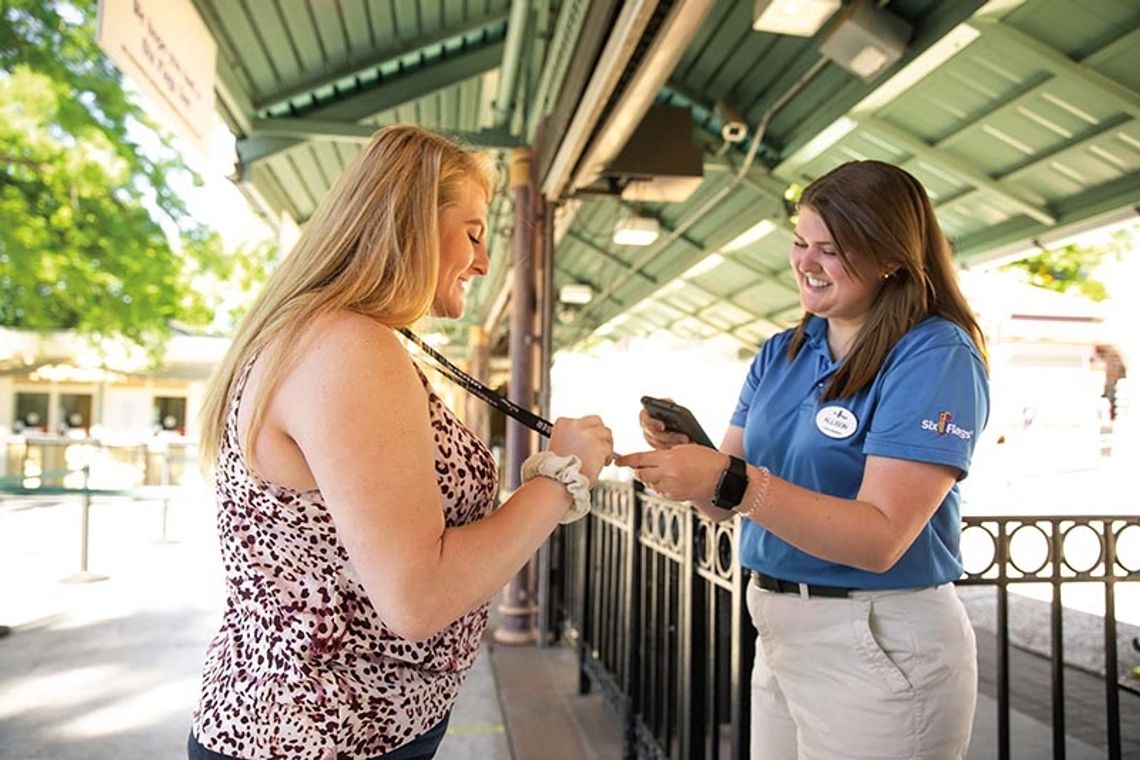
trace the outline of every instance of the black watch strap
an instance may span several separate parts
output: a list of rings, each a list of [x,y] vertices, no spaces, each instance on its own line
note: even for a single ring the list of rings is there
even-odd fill
[[[730,455],[729,464],[721,474],[717,484],[713,499],[713,505],[723,509],[732,509],[739,505],[743,498],[748,485],[747,469],[744,461],[738,457]]]

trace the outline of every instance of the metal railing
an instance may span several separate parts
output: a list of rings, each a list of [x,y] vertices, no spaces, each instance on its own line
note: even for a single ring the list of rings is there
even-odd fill
[[[161,448],[145,445],[111,446],[89,439],[65,440],[17,440],[6,443],[7,474],[0,474],[0,502],[7,497],[52,499],[63,502],[74,496],[79,503],[79,569],[69,580],[80,582],[106,579],[89,570],[90,523],[94,499],[152,501],[161,503],[161,529],[159,541],[167,543],[170,505],[182,490],[182,474],[191,464],[185,446]]]
[[[31,435],[17,435],[0,438],[0,477],[10,481],[21,479],[29,481],[29,485],[61,486],[81,483],[80,472],[88,465],[99,482],[109,482],[118,487],[182,484],[187,470],[196,467],[196,455],[191,442],[154,440],[131,442],[107,442],[94,438],[71,438],[63,436]],[[69,483],[64,482],[66,475],[71,475]]]
[[[599,483],[590,516],[559,530],[552,545],[551,614],[554,630],[579,653],[581,692],[596,687],[623,720],[626,758],[744,758],[748,756],[749,675],[756,638],[745,608],[746,580],[737,561],[737,521],[716,524],[689,507],[645,494],[638,484]],[[1104,586],[1104,635],[1105,748],[1109,757],[1122,758],[1117,657],[1116,585],[1140,582],[1140,566],[1124,564],[1116,549],[1123,542],[1140,542],[1140,516],[1002,517],[965,518],[963,540],[972,548],[960,586],[993,586],[997,595],[997,667],[998,757],[1010,758],[1009,587],[1021,583],[1052,583],[1051,642],[1062,642],[1061,588],[1070,584],[1098,583]],[[1064,647],[1051,646],[1053,756],[1065,757]],[[1040,551],[1014,552],[1037,541]],[[1034,555],[1028,564],[1013,554]]]
[[[975,546],[973,563],[968,555],[964,577],[958,581],[958,586],[992,586],[996,588],[996,687],[999,758],[1010,758],[1011,737],[1010,720],[1010,588],[1019,584],[1048,583],[1051,589],[1049,612],[1053,757],[1064,758],[1066,736],[1064,622],[1063,588],[1094,583],[1102,586],[1104,607],[1103,624],[1103,672],[1105,707],[1105,747],[1110,758],[1123,758],[1122,749],[1116,606],[1117,584],[1140,581],[1140,516],[1038,516],[966,517],[963,521],[963,544]],[[1122,539],[1136,543],[1127,558],[1117,551]],[[980,538],[986,545],[977,546]]]

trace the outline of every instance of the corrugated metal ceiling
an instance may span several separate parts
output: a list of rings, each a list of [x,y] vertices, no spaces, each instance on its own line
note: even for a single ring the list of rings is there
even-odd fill
[[[803,134],[814,110],[860,87],[834,65],[821,71],[783,113],[774,118],[758,161],[785,185],[803,185],[845,161],[872,158],[900,164],[927,186],[946,231],[964,261],[979,261],[998,249],[1095,215],[1140,204],[1140,8],[1133,3],[1035,0],[985,7],[965,24],[949,26],[942,38],[948,58],[926,76],[895,95],[899,82],[877,82],[883,89],[867,88],[824,133]],[[759,197],[738,189],[733,200],[691,229],[685,241],[664,248],[648,260],[634,249],[608,246],[619,262],[637,262],[643,271],[666,270],[665,278],[634,277],[606,304],[590,304],[581,323],[568,322],[566,343],[593,332],[610,338],[648,333],[666,327],[682,335],[707,336],[712,326],[751,347],[800,318],[799,304],[786,260],[791,238],[780,214],[767,237],[735,251],[718,251],[718,245],[771,213]],[[750,3],[723,3],[719,5],[671,78],[663,99],[693,105],[696,123],[712,134],[720,131],[711,103],[719,99],[732,99],[753,126],[786,84],[799,77],[818,53],[796,40],[752,32],[747,26]],[[606,280],[586,272],[575,247],[563,245],[560,270],[607,293]],[[591,225],[593,246],[602,248],[615,213],[597,210],[574,227]],[[926,2],[888,6],[912,21],[938,14],[939,4]],[[711,254],[716,254],[699,277],[676,277]],[[711,191],[724,177],[708,174],[702,192]],[[682,209],[667,218],[676,224],[686,217]]]
[[[726,333],[750,348],[799,317],[798,298],[788,268],[787,186],[804,184],[847,159],[876,158],[901,164],[924,182],[936,203],[941,221],[963,258],[973,262],[1081,220],[1140,203],[1140,6],[1126,0],[893,0],[885,8],[912,23],[916,30],[903,61],[878,80],[866,82],[819,58],[818,43],[836,19],[811,40],[752,31],[752,0],[715,0],[657,97],[659,102],[688,106],[707,160],[704,183],[685,203],[631,205],[615,197],[583,196],[555,254],[555,284],[588,283],[597,297],[584,307],[559,306],[555,345],[666,329],[696,338]],[[379,125],[409,120],[499,148],[519,144],[532,135],[539,119],[578,95],[566,70],[591,64],[597,50],[580,50],[579,30],[607,22],[624,4],[606,0],[526,1],[527,30],[512,113],[493,113],[494,99],[511,25],[510,0],[194,0],[219,45],[220,110],[238,139],[241,178],[268,209],[303,222],[369,133]],[[714,105],[724,99],[742,112],[750,130],[766,125],[756,162],[724,198],[716,195],[733,182],[747,146],[724,147]],[[664,239],[646,249],[616,246],[610,236],[617,218],[635,212],[658,217]],[[502,269],[511,203],[505,192],[494,208],[494,263]],[[487,315],[487,303],[505,290],[501,275],[473,294],[472,320]],[[765,236],[729,251],[724,246],[765,218],[773,221]],[[658,6],[662,15],[686,4],[679,0]],[[708,214],[696,216],[714,198]]]

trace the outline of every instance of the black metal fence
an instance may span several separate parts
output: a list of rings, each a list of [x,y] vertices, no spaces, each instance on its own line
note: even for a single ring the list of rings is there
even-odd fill
[[[626,758],[748,758],[749,675],[755,642],[744,601],[746,583],[736,559],[736,521],[716,524],[684,505],[647,495],[635,484],[603,483],[594,489],[594,506],[590,516],[558,531],[552,549],[552,624],[565,642],[578,648],[581,692],[597,688],[624,721]],[[1101,744],[1110,758],[1122,758],[1115,587],[1122,583],[1140,583],[1140,516],[1051,516],[1047,517],[969,517],[964,522],[963,543],[967,567],[959,586],[991,586],[996,592],[996,646],[997,756],[1011,757],[1009,586],[1024,583],[1051,584],[1050,641],[1063,642],[1062,588],[1072,584],[1098,583],[1104,588],[1104,740]],[[1065,662],[1063,645],[1051,645],[1053,756],[1065,757]]]

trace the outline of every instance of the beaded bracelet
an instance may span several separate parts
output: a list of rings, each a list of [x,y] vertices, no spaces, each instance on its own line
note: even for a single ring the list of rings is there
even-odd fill
[[[759,473],[759,483],[752,498],[748,503],[747,507],[739,513],[743,516],[756,522],[759,522],[755,516],[756,510],[765,505],[767,500],[767,494],[770,486],[771,478],[771,474],[769,470],[766,466],[759,466],[755,468]]]

